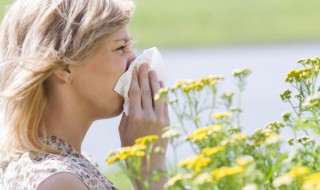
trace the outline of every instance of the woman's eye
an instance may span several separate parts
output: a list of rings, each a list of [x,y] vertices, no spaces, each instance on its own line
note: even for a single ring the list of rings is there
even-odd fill
[[[125,51],[126,47],[127,46],[121,46],[115,50],[120,51],[122,52]]]

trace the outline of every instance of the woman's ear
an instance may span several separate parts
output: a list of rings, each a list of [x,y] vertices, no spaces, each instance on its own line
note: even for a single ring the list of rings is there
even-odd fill
[[[58,80],[61,82],[68,83],[70,83],[72,80],[71,71],[68,65],[64,66],[58,68],[53,72],[53,76]]]

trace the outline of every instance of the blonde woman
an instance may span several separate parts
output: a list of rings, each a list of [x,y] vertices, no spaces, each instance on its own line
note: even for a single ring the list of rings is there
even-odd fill
[[[114,117],[122,113],[123,98],[112,89],[120,77],[126,70],[135,56],[131,49],[131,38],[127,29],[127,25],[134,11],[134,4],[129,0],[16,0],[8,10],[1,25],[0,34],[0,43],[1,99],[3,114],[3,125],[1,130],[6,132],[1,138],[0,163],[0,189],[5,190],[48,190],[55,189],[84,190],[93,189],[106,190],[117,189],[114,185],[101,174],[81,153],[81,144],[90,126],[95,120]],[[160,135],[163,128],[169,124],[169,119],[167,107],[163,102],[153,102],[153,95],[164,85],[158,81],[155,71],[148,71],[147,65],[142,65],[139,70],[134,70],[129,92],[130,100],[129,116],[123,115],[119,127],[119,132],[122,146],[128,146],[133,144],[136,138],[151,134]],[[151,165],[152,169],[166,169],[164,156],[153,156]],[[152,189],[161,189],[165,179],[161,179],[159,182],[152,184]],[[140,181],[134,181],[133,186],[137,189],[141,189]],[[166,150],[167,142],[161,140],[159,144]]]

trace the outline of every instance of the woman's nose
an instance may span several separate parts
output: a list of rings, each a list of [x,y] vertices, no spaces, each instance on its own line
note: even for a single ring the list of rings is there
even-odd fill
[[[132,51],[130,51],[128,57],[128,62],[132,62],[136,57],[135,53]]]

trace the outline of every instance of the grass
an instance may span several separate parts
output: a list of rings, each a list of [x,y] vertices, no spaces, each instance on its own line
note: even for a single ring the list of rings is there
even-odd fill
[[[126,176],[125,176],[123,172],[121,172],[120,168],[116,167],[112,167],[112,168],[104,172],[104,174],[117,188],[121,190],[126,189],[131,189],[131,184],[130,179]]]
[[[137,6],[135,15],[130,25],[130,29],[137,42],[137,46],[143,47],[148,46],[176,47],[187,46],[207,46],[224,44],[285,42],[300,41],[312,41],[320,39],[320,26],[318,23],[320,20],[320,11],[317,10],[320,6],[320,1],[316,0],[266,0],[262,1],[252,0],[201,0],[197,1],[191,0],[136,0]],[[11,1],[7,0],[1,0],[0,7]]]
[[[236,43],[250,43],[281,42],[307,40],[316,40],[320,39],[320,25],[316,23],[320,22],[320,13],[317,8],[320,7],[320,1],[316,0],[309,0],[305,1],[299,0],[267,0],[263,1],[251,0],[202,0],[198,1],[188,0],[137,0],[137,10],[134,19],[130,26],[132,32],[138,41],[138,45],[144,46],[154,44],[161,46],[192,46],[225,44]]]

